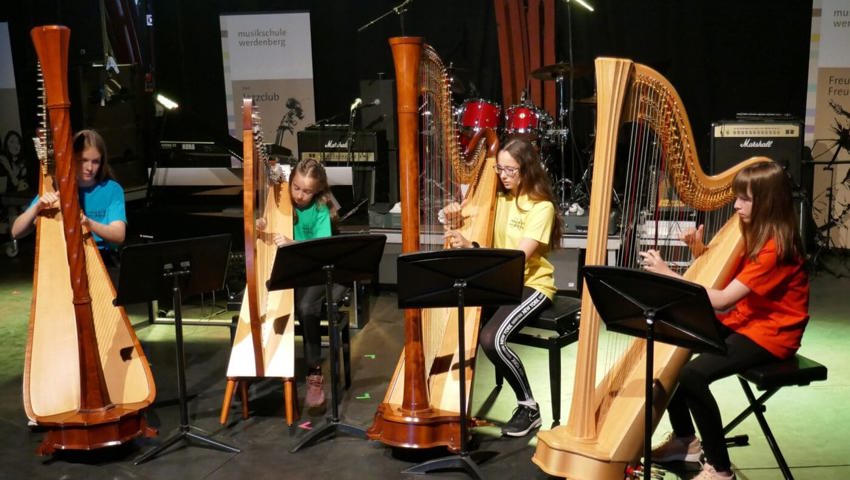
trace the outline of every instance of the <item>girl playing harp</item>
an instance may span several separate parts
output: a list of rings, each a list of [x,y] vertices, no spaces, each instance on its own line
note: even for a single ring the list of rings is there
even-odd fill
[[[483,309],[482,318],[486,320],[479,334],[479,344],[500,374],[507,379],[517,398],[518,405],[511,418],[502,428],[502,435],[522,437],[541,424],[539,407],[533,396],[528,379],[520,357],[506,345],[509,336],[550,306],[555,293],[554,268],[545,255],[558,246],[561,236],[560,218],[557,213],[548,175],[541,165],[536,147],[527,140],[518,138],[509,141],[498,154],[495,168],[500,180],[497,197],[494,223],[493,244],[495,248],[519,249],[525,253],[526,262],[522,300],[519,304]],[[477,243],[467,240],[458,230],[448,230],[445,235],[452,247],[477,247]],[[446,213],[449,226],[456,222],[452,214]]]
[[[738,173],[733,183],[736,198],[734,206],[745,243],[745,257],[736,270],[733,280],[722,289],[707,288],[712,307],[724,313],[718,313],[727,350],[726,354],[707,352],[692,359],[680,370],[677,389],[667,408],[673,431],[662,444],[652,450],[652,462],[682,461],[699,461],[703,449],[706,459],[697,480],[735,480],[725,441],[720,411],[708,385],[716,380],[740,373],[755,365],[792,357],[798,348],[808,317],[809,282],[804,265],[802,242],[798,232],[792,200],[790,183],[783,169],[774,162],[754,164]],[[656,249],[640,253],[647,271],[678,277],[663,260]],[[683,239],[696,257],[705,252],[701,228],[687,232]],[[694,423],[699,430],[703,442],[697,438]]]

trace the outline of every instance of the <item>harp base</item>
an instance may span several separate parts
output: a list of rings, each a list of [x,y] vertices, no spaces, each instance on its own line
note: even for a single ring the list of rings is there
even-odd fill
[[[37,454],[41,456],[51,455],[57,450],[91,450],[120,445],[141,436],[152,437],[156,435],[156,430],[148,426],[144,417],[137,411],[133,414],[124,416],[115,421],[97,424],[93,418],[84,419],[92,415],[84,416],[77,425],[70,422],[51,426],[49,421],[39,420],[38,424],[48,429],[41,443],[37,449]]]
[[[393,447],[412,448],[420,448],[424,449],[442,446],[453,452],[459,452],[462,447],[460,416],[456,412],[433,409],[429,415],[422,415],[415,417],[404,415],[400,406],[387,403],[382,403],[377,410],[373,424],[367,432],[369,438]],[[474,426],[474,422],[467,420],[468,427]]]
[[[241,415],[243,420],[249,419],[250,414],[248,404],[249,400],[248,391],[248,384],[254,378],[238,377],[228,378],[227,382],[220,415],[220,424],[225,426],[228,420],[233,396],[237,388],[238,388],[242,405],[242,410]],[[284,389],[284,398],[286,421],[288,426],[292,426],[298,414],[297,397],[295,394],[295,378],[282,378]]]
[[[582,451],[581,445],[588,443],[584,440],[576,438],[569,434],[566,426],[561,426],[552,430],[539,432],[537,437],[538,443],[532,461],[546,473],[553,476],[569,478],[573,480],[620,480],[625,477],[628,466],[636,462],[605,458],[605,455],[593,448],[587,448]]]

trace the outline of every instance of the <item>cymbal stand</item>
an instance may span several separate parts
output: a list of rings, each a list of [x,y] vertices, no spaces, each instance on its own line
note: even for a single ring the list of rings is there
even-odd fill
[[[566,192],[572,188],[573,183],[572,179],[568,178],[566,167],[566,147],[567,141],[571,133],[564,119],[568,113],[564,100],[565,96],[564,89],[565,76],[559,75],[555,78],[558,94],[558,108],[555,125],[555,140],[558,146],[557,150],[559,157],[560,178],[555,181],[555,188],[559,195],[559,210],[562,214],[567,211],[569,207],[568,197]]]

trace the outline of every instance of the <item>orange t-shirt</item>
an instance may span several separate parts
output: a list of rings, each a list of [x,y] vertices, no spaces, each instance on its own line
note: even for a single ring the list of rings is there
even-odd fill
[[[735,279],[747,286],[752,291],[738,301],[731,310],[718,315],[721,322],[733,330],[748,337],[780,359],[788,358],[794,355],[800,345],[802,335],[809,318],[808,311],[809,289],[808,275],[801,259],[789,264],[778,264],[775,240],[769,239],[759,252],[755,261],[746,258],[742,261]]]

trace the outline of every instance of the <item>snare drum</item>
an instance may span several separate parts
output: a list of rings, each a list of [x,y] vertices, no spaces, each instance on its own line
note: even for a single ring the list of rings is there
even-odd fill
[[[505,135],[514,135],[518,134],[529,135],[536,138],[550,128],[552,124],[552,119],[546,112],[531,105],[515,105],[506,110],[505,117]]]

